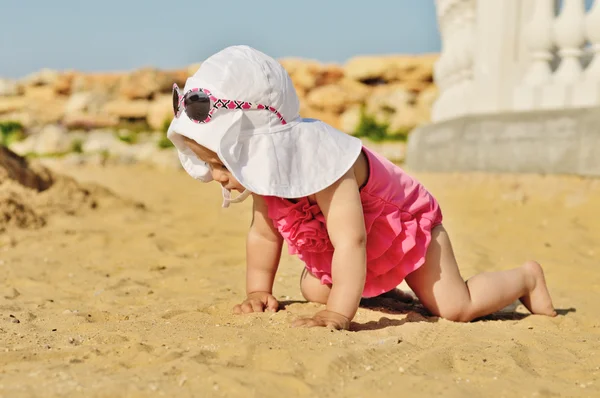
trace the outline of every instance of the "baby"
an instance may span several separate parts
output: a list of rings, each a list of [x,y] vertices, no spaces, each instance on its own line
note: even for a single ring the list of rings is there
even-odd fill
[[[307,265],[301,277],[301,293],[309,301],[325,304],[326,308],[309,318],[295,320],[295,326],[320,326],[347,330],[362,298],[373,297],[391,292],[405,279],[420,301],[432,314],[454,321],[466,322],[495,312],[519,299],[534,314],[556,316],[540,264],[531,261],[511,270],[483,273],[464,281],[460,274],[448,234],[442,223],[442,213],[436,200],[421,184],[396,165],[365,147],[359,139],[339,131],[321,121],[299,117],[299,101],[289,75],[277,61],[261,52],[246,46],[231,46],[209,57],[186,83],[182,92],[175,84],[173,91],[174,118],[168,130],[168,137],[175,144],[182,165],[191,176],[204,182],[217,181],[222,187],[225,207],[251,196],[253,201],[253,215],[247,238],[247,298],[233,309],[237,314],[278,310],[278,302],[271,293],[284,242]],[[240,193],[234,199],[231,191]]]

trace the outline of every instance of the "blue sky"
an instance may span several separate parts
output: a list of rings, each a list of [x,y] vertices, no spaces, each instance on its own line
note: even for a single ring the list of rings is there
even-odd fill
[[[164,0],[58,0],[0,0],[0,77],[21,77],[45,67],[60,70],[103,71],[130,70],[144,66],[175,68],[198,62],[224,47],[235,44],[249,44],[277,58],[291,56],[316,59],[325,62],[343,63],[350,57],[361,54],[408,53],[438,52],[441,48],[433,0],[266,0],[258,1],[236,0],[223,1],[191,0],[168,1]]]

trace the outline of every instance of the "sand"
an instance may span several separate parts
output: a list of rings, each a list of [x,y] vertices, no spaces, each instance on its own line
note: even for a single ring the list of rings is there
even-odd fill
[[[274,292],[285,308],[276,314],[232,315],[230,308],[244,296],[244,235],[250,220],[250,202],[221,210],[219,188],[198,183],[180,171],[160,171],[144,166],[72,167],[56,163],[54,169],[75,179],[77,188],[97,184],[106,188],[93,206],[79,205],[67,212],[63,206],[44,207],[43,192],[30,193],[29,207],[43,216],[44,222],[23,226],[7,224],[0,237],[0,397],[84,396],[89,397],[165,396],[170,397],[424,397],[509,397],[600,396],[600,305],[600,180],[556,176],[457,174],[415,174],[440,200],[463,275],[517,266],[529,258],[542,262],[559,317],[529,316],[522,305],[469,324],[454,323],[433,317],[417,304],[403,304],[387,299],[369,301],[360,309],[349,332],[320,329],[292,329],[288,324],[299,316],[312,314],[322,307],[304,301],[297,287],[302,263],[284,253]]]

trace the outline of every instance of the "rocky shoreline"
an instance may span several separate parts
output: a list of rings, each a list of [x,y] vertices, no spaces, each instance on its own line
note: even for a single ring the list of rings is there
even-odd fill
[[[165,129],[172,117],[171,88],[174,81],[182,87],[187,77],[197,71],[199,63],[185,68],[174,70],[160,70],[153,68],[144,68],[124,73],[83,73],[75,71],[63,71],[43,70],[19,80],[0,79],[0,123],[2,143],[18,154],[39,157],[61,157],[77,163],[86,160],[130,162],[148,160],[161,165],[176,164],[177,160],[164,137]],[[349,134],[357,135],[397,160],[403,159],[403,142],[412,129],[429,121],[431,105],[437,96],[437,88],[433,82],[433,69],[437,53],[417,56],[400,55],[355,57],[343,65],[323,64],[315,61],[291,58],[280,60],[291,76],[301,101],[301,116],[318,118]],[[381,141],[397,141],[382,145]]]

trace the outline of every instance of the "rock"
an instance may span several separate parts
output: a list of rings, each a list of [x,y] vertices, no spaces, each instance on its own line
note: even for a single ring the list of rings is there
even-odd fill
[[[78,153],[69,153],[62,158],[62,164],[70,166],[80,166],[86,164],[89,156],[90,155],[86,155]]]
[[[414,56],[394,56],[393,67],[388,70],[385,76],[386,80],[390,82],[422,82],[431,83],[433,80],[433,68],[437,59],[437,55],[425,54],[424,55]]]
[[[23,94],[23,87],[15,81],[6,79],[0,79],[0,97],[5,96],[17,96]]]
[[[423,107],[428,107],[430,108],[437,99],[439,95],[439,90],[437,86],[431,85],[418,95],[416,102],[417,106]]]
[[[362,104],[366,102],[367,98],[372,94],[373,88],[360,82],[356,81],[346,78],[340,80],[337,84],[341,86],[346,92],[350,94],[351,101],[355,103],[360,103]]]
[[[300,102],[306,101],[306,98],[308,91],[302,87],[294,86],[296,93]]]
[[[145,132],[137,135],[137,136],[136,144],[153,143],[151,144],[157,145],[158,141],[165,135],[161,132],[156,131],[158,132]]]
[[[317,75],[308,68],[302,68],[294,74],[292,79],[294,86],[299,88],[299,89],[307,92],[316,87],[317,85]]]
[[[307,60],[296,58],[286,58],[279,61],[289,74],[296,88],[302,91],[309,91],[317,86],[320,71],[322,67],[319,62],[312,60]]]
[[[92,92],[96,95],[100,94],[107,95],[114,95],[117,93],[120,83],[123,78],[121,74],[112,73],[110,74],[75,74],[71,83],[71,92],[79,92],[81,91]]]
[[[53,84],[53,88],[56,94],[63,95],[67,96],[71,94],[74,80],[77,75],[77,73],[73,71],[70,71],[65,73],[60,74],[54,82]]]
[[[110,161],[114,163],[121,164],[133,164],[138,162],[137,158],[137,152],[141,146],[137,144],[133,144],[131,145],[124,145],[113,148],[112,152],[107,152],[110,157]]]
[[[104,107],[104,111],[108,114],[118,117],[120,119],[145,119],[150,106],[150,101],[144,100],[132,100],[118,99],[107,103]]]
[[[86,92],[77,92],[72,94],[65,103],[64,112],[66,118],[71,117],[70,116],[88,113],[94,115],[100,115],[104,113],[103,109],[109,98],[105,93],[88,91]]]
[[[328,64],[324,65],[316,61],[297,58],[284,58],[279,61],[289,74],[295,86],[303,91],[309,91],[314,88],[322,85],[335,84],[344,77],[344,71],[341,66],[334,64]]]
[[[82,145],[82,149],[84,153],[97,153],[101,152],[116,153],[128,149],[123,149],[123,147],[128,147],[128,144],[120,141],[112,131],[102,130],[96,130],[89,133],[86,140]]]
[[[361,138],[364,144],[370,149],[382,156],[394,162],[403,162],[405,158],[406,152],[406,143],[397,141],[393,142],[389,141],[387,142],[373,142],[367,139]]]
[[[319,68],[321,64],[317,61],[295,57],[288,57],[286,58],[282,58],[277,61],[284,67],[284,68],[292,78],[300,69],[309,68]]]
[[[173,83],[176,83],[182,90],[185,85],[186,81],[190,75],[194,74],[188,74],[188,69],[174,70],[166,71],[166,76],[165,80],[168,85],[166,83],[161,89],[160,94],[166,94],[170,96],[172,92]],[[196,71],[193,72],[196,73]]]
[[[53,87],[45,85],[42,86],[26,86],[25,88],[24,95],[28,101],[34,100],[43,101],[45,102],[55,100],[56,94]]]
[[[86,165],[101,166],[105,166],[107,162],[107,156],[101,153],[85,154],[80,154],[72,153],[67,155],[63,158],[61,162],[63,165],[76,166]]]
[[[81,128],[79,129],[89,130],[103,128],[113,127],[117,125],[119,121],[117,117],[113,115],[99,114],[93,114],[85,112],[76,112],[78,113],[66,114],[62,121],[67,128],[74,129]]]
[[[173,117],[173,103],[171,95],[159,95],[150,105],[146,117],[147,122],[150,127],[154,130],[158,131],[162,131],[165,121],[170,121]]]
[[[43,86],[50,85],[54,84],[59,77],[59,73],[57,71],[45,68],[39,71],[29,75],[25,77],[22,81],[24,85],[29,86]]]
[[[382,115],[391,115],[397,112],[398,110],[414,104],[416,98],[415,94],[397,85],[390,85],[386,86],[378,87],[366,101],[366,112],[371,115],[377,116]],[[384,119],[388,119],[385,116]]]
[[[88,111],[91,104],[93,100],[93,93],[89,92],[79,92],[71,95],[68,100],[65,106],[65,114],[74,114]]]
[[[168,74],[152,68],[144,68],[134,71],[134,72],[123,77],[119,91],[120,95],[127,99],[133,100],[136,99],[143,99],[147,100],[152,99],[157,93],[170,93],[172,90],[173,80]]]
[[[58,123],[64,116],[64,112],[66,101],[65,97],[57,97],[52,93],[48,99],[35,98],[27,99],[27,110],[33,120],[33,124],[38,126],[46,124],[51,124]],[[48,87],[37,87],[40,89],[52,89]],[[46,95],[46,94],[39,92],[35,95]]]
[[[30,135],[23,140],[12,143],[9,147],[11,151],[21,156],[26,156],[26,155],[34,153],[37,139],[37,136],[33,135]]]
[[[46,125],[39,133],[35,135],[35,144],[33,148],[34,153],[45,155],[62,153],[70,151],[72,146],[71,141],[65,128],[55,125]]]
[[[417,108],[411,106],[407,106],[400,109],[389,119],[389,125],[388,134],[391,136],[406,136],[411,130],[417,126],[422,123]]]
[[[361,56],[350,59],[344,69],[346,76],[354,80],[378,84],[403,81],[404,82],[410,81],[433,82],[433,67],[438,58],[438,54],[425,54],[417,56],[404,55],[382,56]]]
[[[117,126],[121,123],[147,123],[153,131],[162,131],[166,122],[172,119],[171,87],[174,82],[183,87],[187,78],[196,72],[201,64],[194,64],[184,68],[164,71],[153,68],[144,68],[128,73],[94,73],[84,74],[76,71],[58,72],[46,69],[31,75],[21,81],[0,80],[0,120],[15,120],[31,130],[46,124],[62,124],[70,129],[79,128],[86,130]],[[351,132],[356,128],[360,106],[365,106],[367,112],[380,121],[405,129],[414,122],[421,123],[430,119],[430,109],[437,96],[437,88],[432,83],[432,71],[438,56],[426,54],[415,56],[394,55],[355,57],[343,66],[296,58],[287,58],[280,61],[291,77],[300,100],[303,116],[318,118],[347,132]],[[403,117],[395,115],[400,111],[405,112]]]
[[[439,58],[439,54],[423,54],[412,59],[413,62],[408,64],[404,69],[400,68],[398,70],[399,75],[397,76],[398,80],[407,81],[424,82],[433,83],[433,72],[435,64]]]
[[[181,167],[176,151],[172,148],[162,149],[158,147],[156,139],[152,141],[148,140],[146,142],[130,145],[119,145],[110,150],[110,157],[112,161],[116,161],[120,164],[130,164],[140,162],[156,165],[161,169],[172,169]],[[158,135],[153,137],[158,138]]]
[[[360,122],[361,118],[361,106],[357,105],[354,105],[343,112],[340,116],[339,122],[340,126],[340,130],[346,133],[350,134],[354,134]]]
[[[24,110],[27,104],[26,99],[20,96],[18,97],[0,97],[0,115],[13,112],[19,112]]]
[[[358,81],[366,81],[373,82],[380,81],[384,84],[390,78],[389,74],[394,68],[394,57],[362,56],[350,58],[344,67],[345,75],[349,78]]]
[[[342,113],[346,106],[350,102],[346,92],[343,88],[337,85],[332,84],[329,85],[318,87],[312,90],[307,96],[306,100],[309,106],[322,111],[326,110],[335,113]]]
[[[156,142],[146,142],[135,146],[135,151],[133,151],[133,156],[136,161],[144,161],[149,162],[160,150]]]
[[[11,112],[0,114],[0,122],[6,121],[17,122],[21,124],[26,129],[31,127],[35,125],[35,121],[31,113],[33,113],[26,110],[19,111]]]
[[[403,135],[419,124],[418,113],[414,105],[416,98],[415,94],[407,90],[400,85],[395,84],[385,86],[377,87],[367,101],[366,108],[366,114],[373,116],[378,123],[389,124],[388,134],[392,135],[399,134]]]
[[[405,81],[401,82],[393,83],[396,85],[414,93],[414,94],[418,95],[429,87],[433,84],[429,82],[415,81]]]
[[[334,113],[342,113],[348,107],[354,105],[363,103],[367,96],[369,91],[363,84],[347,79],[343,79],[337,84],[331,84],[315,88],[308,95],[306,99],[308,105],[317,109]]]
[[[6,147],[0,146],[0,185],[8,179],[15,181],[21,185],[36,191],[43,191],[50,187],[53,183],[52,177],[48,170],[37,167],[31,167],[28,163],[26,159],[13,152]],[[0,216],[0,225],[5,221]],[[3,189],[4,193],[8,191]]]
[[[419,118],[421,123],[431,121],[431,110],[433,106],[439,95],[439,90],[436,85],[431,85],[426,89],[419,94],[416,101],[416,106],[419,113]]]
[[[340,118],[338,114],[317,109],[313,108],[308,105],[304,103],[300,107],[300,116],[304,118],[312,118],[320,120],[330,125],[335,128],[340,128]]]
[[[335,84],[344,78],[345,74],[344,75],[344,70],[341,66],[333,64],[324,65],[320,70],[317,82],[318,86],[322,85]]]

